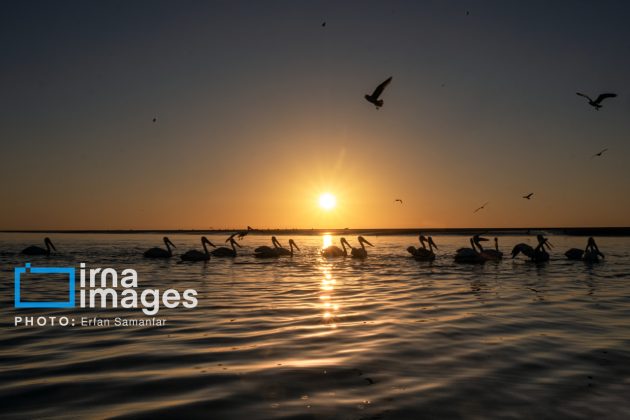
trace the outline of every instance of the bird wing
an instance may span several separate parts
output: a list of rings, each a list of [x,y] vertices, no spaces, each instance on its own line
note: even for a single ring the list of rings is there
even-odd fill
[[[375,90],[373,91],[372,96],[374,99],[378,99],[378,98],[383,92],[386,86],[392,81],[392,77],[390,77],[377,86]]]
[[[587,98],[590,102],[591,101],[593,100],[587,95],[582,93],[576,92],[577,95]]]
[[[484,208],[489,202],[484,203],[482,206],[481,206],[475,210],[474,211],[473,213],[475,213]]]
[[[602,93],[604,94],[600,94],[594,102],[595,103],[599,104],[600,103],[605,99],[608,98],[613,98],[617,96],[617,94],[611,93]]]

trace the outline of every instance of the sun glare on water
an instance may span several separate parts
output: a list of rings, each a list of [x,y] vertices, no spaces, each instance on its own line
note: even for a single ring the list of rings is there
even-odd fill
[[[336,205],[336,200],[335,196],[329,193],[324,193],[320,195],[319,200],[319,206],[323,209],[327,211],[333,209]]]

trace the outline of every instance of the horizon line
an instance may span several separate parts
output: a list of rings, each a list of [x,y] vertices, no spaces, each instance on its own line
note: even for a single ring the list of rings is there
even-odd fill
[[[415,234],[421,232],[460,234],[481,233],[487,234],[491,232],[506,233],[532,234],[531,232],[547,231],[569,235],[630,236],[630,226],[608,226],[576,227],[572,226],[562,227],[538,227],[464,227],[442,228],[431,227],[391,228],[293,228],[237,229],[231,228],[209,229],[0,229],[0,233],[35,233],[102,234],[140,234],[157,233],[186,234],[239,232],[245,231],[251,234],[288,233],[309,235],[330,233],[334,234],[345,233],[371,233],[375,235],[400,234]]]

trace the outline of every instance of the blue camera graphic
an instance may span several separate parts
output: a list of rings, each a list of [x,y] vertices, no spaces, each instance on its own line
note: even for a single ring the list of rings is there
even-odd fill
[[[16,267],[14,271],[14,300],[16,308],[71,308],[75,307],[75,267],[31,267],[31,263],[26,263],[24,267]],[[26,273],[41,274],[66,274],[68,277],[68,299],[65,301],[43,301],[25,302],[21,300],[21,276]]]

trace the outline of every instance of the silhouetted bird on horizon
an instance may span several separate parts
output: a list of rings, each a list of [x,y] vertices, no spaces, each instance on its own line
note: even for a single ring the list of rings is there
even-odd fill
[[[589,105],[593,106],[596,110],[598,110],[602,107],[601,103],[604,99],[617,97],[617,94],[613,93],[605,93],[601,94],[594,100],[593,100],[587,95],[582,93],[576,92],[576,94],[585,98],[588,100]]]
[[[608,148],[605,148],[603,149],[599,152],[591,156],[591,158],[595,157],[599,157],[603,155],[602,154],[608,150]]]
[[[403,204],[403,200],[401,199],[395,199],[394,202],[400,202],[398,203]]]
[[[522,197],[522,198],[530,200],[532,196],[535,193],[530,193],[526,195]]]
[[[481,206],[474,210],[473,213],[475,213],[479,211],[480,210],[484,209],[487,204],[489,204],[489,202],[484,203],[482,206]]]
[[[385,81],[378,85],[371,95],[366,94],[364,97],[369,102],[375,105],[376,109],[378,109],[383,106],[384,102],[382,99],[379,99],[380,96],[389,83],[392,81],[392,76],[385,80]]]

